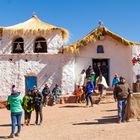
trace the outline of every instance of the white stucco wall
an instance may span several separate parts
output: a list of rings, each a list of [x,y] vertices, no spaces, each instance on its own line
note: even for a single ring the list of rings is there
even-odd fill
[[[0,88],[2,92],[0,92],[0,97],[9,95],[10,93],[10,89],[12,84],[16,84],[18,88],[19,92],[20,90],[23,96],[24,95],[25,89],[25,76],[36,76],[37,78],[37,85],[40,91],[43,88],[46,81],[49,85],[51,89],[53,88],[56,83],[59,84],[62,89],[62,94],[68,94],[66,93],[72,94],[74,90],[74,60],[75,60],[72,54],[65,54],[59,53],[60,49],[62,49],[63,43],[62,34],[60,31],[56,31],[48,32],[47,34],[39,33],[35,35],[32,32],[27,34],[27,33],[23,34],[18,32],[13,34],[4,30],[2,38],[0,45]],[[37,37],[44,37],[46,40],[48,53],[33,53],[34,47],[34,42]],[[16,37],[22,37],[24,40],[24,51],[26,51],[22,54],[13,54],[11,53],[12,49],[12,43]],[[11,59],[12,61],[9,60]],[[27,60],[28,62],[25,61]]]
[[[36,34],[35,35],[31,33],[27,33],[23,34],[16,32],[18,33],[14,33],[14,35],[10,32],[4,30],[3,33],[2,39],[0,47],[0,54],[11,54],[12,48],[12,44],[14,40],[18,37],[22,37],[24,40],[24,49],[25,53],[32,53],[34,49],[34,43],[36,38],[41,37],[45,38],[47,43],[48,54],[57,54],[62,46],[63,46],[62,33],[59,31],[55,31],[49,32],[49,30],[47,34],[40,33]]]
[[[132,70],[132,64],[131,60],[132,54],[132,50],[131,46],[125,46],[122,44],[118,42],[110,37],[106,36],[104,41],[98,41],[95,43],[91,43],[86,46],[81,48],[79,54],[77,54],[76,59],[76,65],[75,69],[76,73],[76,76],[80,73],[82,69],[88,69],[86,68],[90,65],[92,65],[92,60],[93,58],[102,59],[109,59],[110,67],[110,86],[115,72],[117,72],[120,76],[124,76],[130,85],[132,84],[133,73]],[[96,53],[96,49],[97,45],[103,45],[104,47],[104,53],[102,54],[98,54]],[[77,80],[78,77],[76,77]]]
[[[140,74],[140,63],[139,65],[138,63],[134,65],[133,68],[133,81],[136,82],[136,75]],[[134,57],[138,57],[136,56],[140,54],[140,46],[133,46],[132,50],[133,50],[132,54],[132,58]]]
[[[5,96],[9,94],[10,94],[10,89],[12,84],[16,84],[19,90],[24,96],[25,88],[25,76],[36,76],[37,78],[37,85],[40,91],[43,88],[46,81],[49,85],[51,89],[53,88],[56,83],[59,84],[62,89],[62,94],[68,94],[66,93],[72,94],[74,90],[74,59],[72,55],[57,54],[53,55],[45,54],[36,54],[30,55],[24,54],[22,55],[13,55],[15,56],[10,55],[0,56],[0,70],[1,75],[0,78],[0,88],[2,92],[0,92],[0,96]],[[27,63],[25,60],[26,58],[28,61]],[[10,62],[9,59],[13,59]]]

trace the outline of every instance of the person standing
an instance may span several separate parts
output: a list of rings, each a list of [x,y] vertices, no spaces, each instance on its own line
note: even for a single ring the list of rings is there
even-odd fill
[[[62,93],[60,88],[59,87],[57,83],[52,91],[53,99],[53,105],[55,105],[58,101],[59,97],[61,94]]]
[[[42,110],[43,106],[43,96],[42,95],[37,88],[35,88],[33,89],[34,99],[34,104],[36,115],[36,117],[35,124],[38,125],[38,120],[40,115],[40,126],[42,124],[43,118]]]
[[[125,109],[127,104],[127,99],[130,94],[132,94],[131,90],[130,90],[129,86],[126,82],[126,81],[124,77],[120,77],[120,81],[117,85],[116,83],[113,93],[114,93],[114,98],[116,102],[117,100],[118,108],[118,123],[124,122],[126,119],[125,113]]]
[[[13,85],[12,88],[11,92],[12,91],[10,96],[8,96],[8,104],[10,105],[11,117],[11,121],[12,125],[11,126],[12,128],[10,136],[7,138],[14,138],[14,136],[17,136],[18,137],[20,133],[21,129],[21,125],[22,109],[22,97],[19,91],[18,93],[15,87],[15,85]],[[15,134],[16,123],[18,128],[16,133]]]
[[[120,82],[120,81],[119,77],[117,73],[116,72],[112,81],[112,87],[114,88],[116,84]]]
[[[95,72],[93,71],[90,76],[91,78],[91,80],[95,86]]]
[[[85,96],[86,100],[86,104],[87,108],[89,105],[89,101],[90,99],[91,107],[93,107],[93,102],[92,97],[94,90],[94,86],[93,82],[92,82],[90,77],[87,78],[86,89],[86,95]]]
[[[88,69],[86,71],[86,78],[90,77],[93,71],[93,69],[91,65],[89,65]]]
[[[78,85],[82,87],[84,84],[86,76],[85,70],[84,68],[81,72],[80,76],[79,77]]]
[[[85,88],[86,74],[86,73],[85,69],[83,69],[80,74],[76,88],[76,93],[78,89],[78,86],[81,86],[79,87],[83,90],[81,91],[86,91],[84,90]],[[85,98],[85,92],[83,93],[81,98],[82,98],[84,102]]]
[[[43,103],[44,107],[47,106],[48,99],[48,95],[50,95],[50,88],[49,88],[47,83],[46,82],[44,89],[42,91],[43,99]]]
[[[100,101],[98,102],[100,102],[104,94],[105,96],[106,92],[106,88],[108,88],[108,86],[105,78],[101,73],[100,76],[99,75],[96,79],[96,85],[98,88],[98,89],[100,96]]]
[[[24,111],[24,116],[25,114],[24,121],[24,125],[30,125],[31,116],[32,112],[34,109],[33,99],[32,92],[31,90],[28,90],[27,94],[24,96],[23,101],[23,106],[22,104]]]
[[[76,103],[81,103],[82,101],[81,97],[83,93],[83,92],[82,88],[78,85],[76,92]]]

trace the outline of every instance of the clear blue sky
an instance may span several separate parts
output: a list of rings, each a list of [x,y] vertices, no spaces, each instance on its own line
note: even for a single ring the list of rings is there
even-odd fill
[[[0,26],[5,26],[17,24],[17,23],[22,22],[28,19],[32,16],[33,11],[35,11],[38,17],[42,20],[49,23],[54,25],[63,27],[68,29],[70,33],[70,39],[69,43],[75,42],[76,41],[84,36],[88,33],[93,29],[98,26],[98,21],[101,20],[105,23],[103,24],[112,31],[120,35],[129,40],[135,41],[136,42],[140,42],[140,0],[0,0]]]

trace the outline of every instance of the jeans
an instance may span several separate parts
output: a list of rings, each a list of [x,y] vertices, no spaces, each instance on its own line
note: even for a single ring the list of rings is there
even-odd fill
[[[89,99],[91,103],[92,106],[93,104],[92,98],[92,94],[93,93],[89,92],[87,93],[86,93],[85,97],[86,101],[86,105],[90,104],[89,103]]]
[[[118,100],[118,116],[121,121],[125,120],[125,110],[127,102],[127,99],[121,99],[123,100]]]
[[[36,115],[36,119],[35,123],[38,124],[38,119],[40,115],[40,124],[41,124],[43,120],[42,107],[41,105],[40,109],[35,109]]]
[[[15,133],[16,123],[18,127],[17,133],[20,133],[21,127],[21,122],[22,112],[14,112],[16,113],[11,113],[11,117],[12,127],[12,133],[13,135]]]
[[[25,120],[30,120],[31,118],[31,113],[33,112],[29,112],[25,111],[24,114],[25,112]]]

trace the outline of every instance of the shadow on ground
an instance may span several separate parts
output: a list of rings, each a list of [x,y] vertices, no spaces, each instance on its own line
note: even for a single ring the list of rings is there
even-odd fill
[[[117,111],[117,109],[113,109],[109,110],[105,110],[106,112],[110,112]]]
[[[9,139],[8,136],[0,136],[0,139]]]
[[[86,106],[74,105],[68,105],[59,107],[60,108],[84,108]]]
[[[110,124],[118,122],[117,121],[117,116],[107,116],[109,117],[106,116],[101,119],[96,119],[95,122],[87,122],[75,123],[71,125],[91,125],[104,124]]]
[[[0,124],[0,127],[11,127],[11,124]],[[34,124],[30,124],[30,126],[36,125]],[[24,125],[22,124],[21,124],[22,126]]]
[[[11,127],[11,124],[0,124],[0,127]]]

